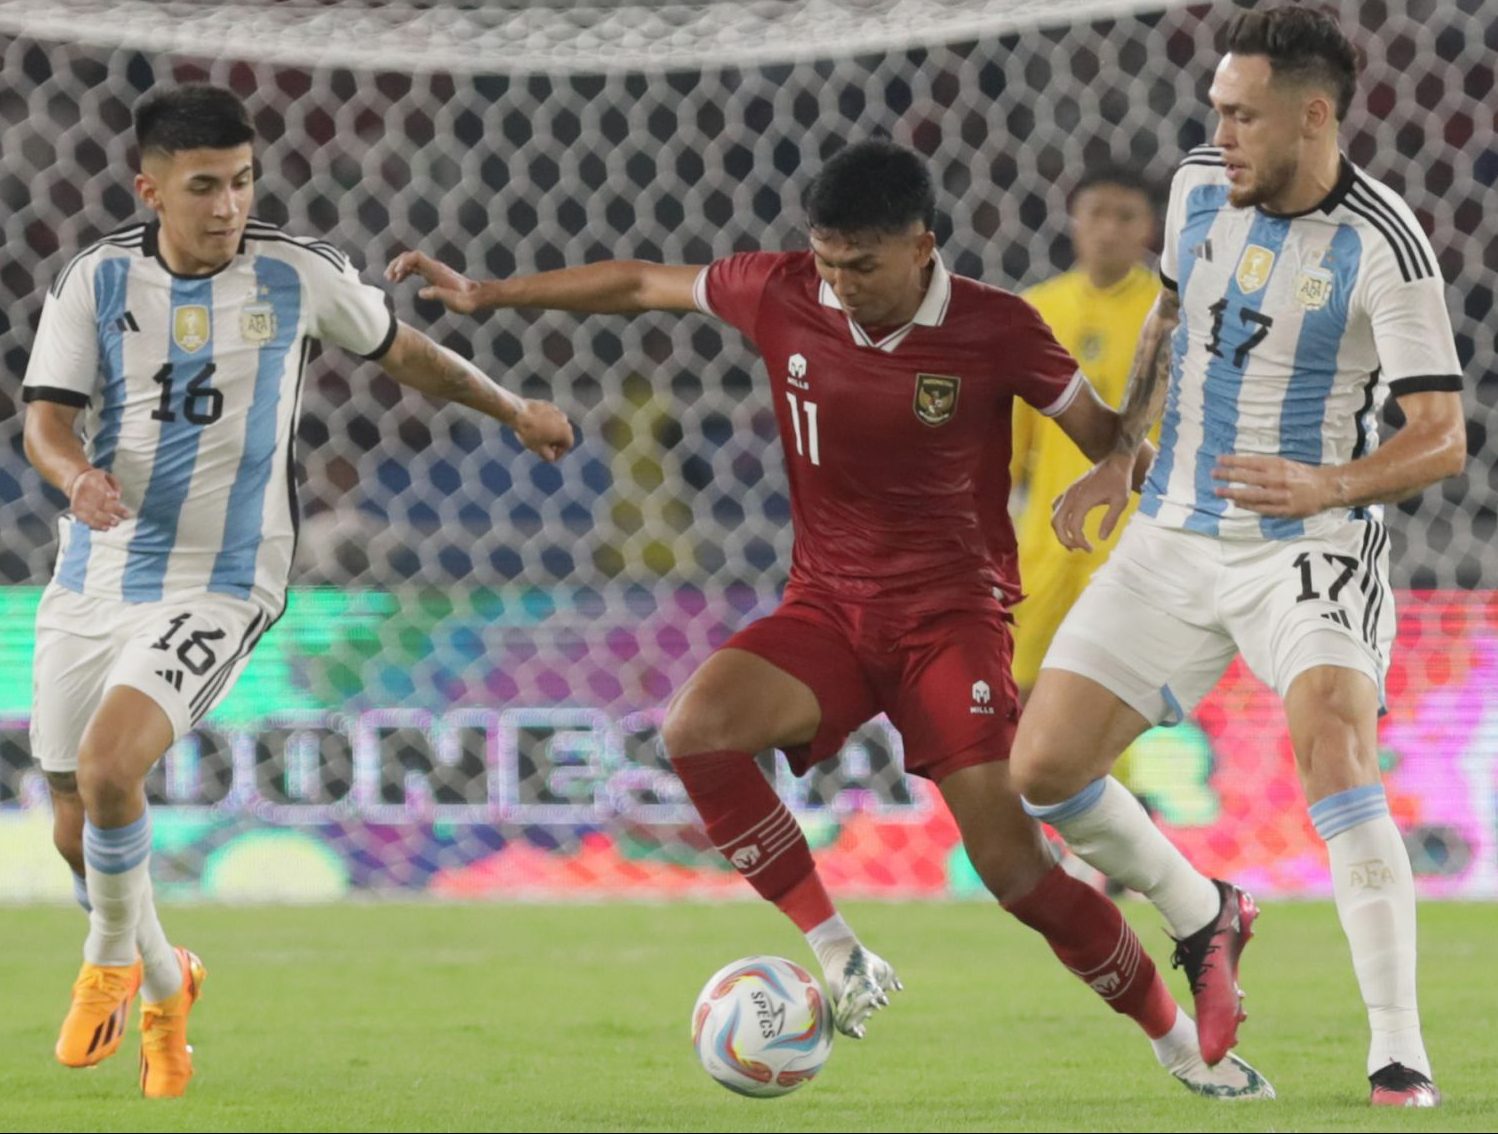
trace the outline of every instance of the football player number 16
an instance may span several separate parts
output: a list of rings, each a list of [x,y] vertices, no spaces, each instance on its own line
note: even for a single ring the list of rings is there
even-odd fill
[[[809,401],[803,402],[794,394],[787,392],[786,396],[789,401],[797,454],[803,456],[808,456],[812,465],[820,465],[820,457],[817,410],[817,404]],[[805,427],[803,431],[801,416],[803,410],[805,415]]]

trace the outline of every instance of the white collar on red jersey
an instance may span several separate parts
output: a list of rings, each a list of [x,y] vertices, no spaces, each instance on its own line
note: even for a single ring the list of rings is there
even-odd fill
[[[886,335],[876,342],[851,317],[847,319],[854,342],[858,345],[892,353],[915,326],[939,327],[943,322],[950,303],[951,291],[950,276],[939,255],[933,252],[933,272],[926,294],[916,312],[909,322]],[[822,305],[842,310],[842,306],[833,289],[826,281],[821,281],[819,299]]]

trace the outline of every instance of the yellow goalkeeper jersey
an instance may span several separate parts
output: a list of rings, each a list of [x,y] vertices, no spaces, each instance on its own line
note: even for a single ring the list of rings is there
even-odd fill
[[[1023,587],[1028,597],[1017,608],[1015,675],[1022,687],[1032,686],[1042,657],[1058,624],[1098,565],[1106,558],[1123,524],[1106,543],[1098,541],[1097,526],[1103,514],[1099,509],[1088,519],[1087,532],[1095,550],[1091,555],[1064,550],[1050,528],[1051,502],[1092,466],[1055,423],[1017,400],[1014,411],[1013,483],[1028,488],[1026,505],[1016,525]],[[1107,289],[1096,288],[1081,271],[1071,271],[1043,282],[1025,293],[1061,343],[1074,356],[1103,399],[1115,407],[1121,403],[1142,325],[1159,292],[1159,281],[1149,269],[1139,264],[1119,283]]]

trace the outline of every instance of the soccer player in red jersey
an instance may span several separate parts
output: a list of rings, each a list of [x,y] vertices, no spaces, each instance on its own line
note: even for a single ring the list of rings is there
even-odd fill
[[[1235,1056],[1210,1069],[1200,1058],[1194,1023],[1176,1004],[1137,938],[1110,901],[1063,871],[1011,785],[1007,757],[1020,711],[1010,668],[1009,604],[1020,596],[1014,535],[1007,512],[1012,403],[1018,397],[1053,419],[1094,460],[1115,445],[1119,423],[1029,305],[1007,292],[949,273],[934,250],[935,195],[921,157],[885,140],[846,146],[821,169],[804,194],[811,251],[742,253],[701,267],[613,261],[503,280],[474,282],[419,252],[402,253],[387,269],[392,282],[417,274],[428,282],[420,294],[461,312],[526,306],[594,313],[702,312],[729,322],[753,341],[767,365],[788,471],[796,536],[789,580],[779,609],[736,633],[674,694],[662,731],[667,752],[715,845],[751,884],[802,929],[825,971],[839,1029],[854,1037],[899,984],[890,965],[862,945],[825,892],[799,825],[753,762],[755,752],[780,747],[798,774],[837,754],[849,732],[883,710],[903,734],[909,772],[934,781],[952,811],[973,866],[1006,910],[1043,935],[1064,965],[1145,1030],[1161,1063],[1196,1092],[1219,1097],[1270,1097],[1269,1083]]]

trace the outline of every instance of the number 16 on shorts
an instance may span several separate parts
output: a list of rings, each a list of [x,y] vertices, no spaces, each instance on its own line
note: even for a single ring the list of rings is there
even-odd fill
[[[149,694],[171,719],[178,738],[187,731],[227,694],[269,620],[256,604],[217,595],[200,595],[177,602],[150,604],[160,608],[140,624],[123,651],[110,683],[128,684]]]

